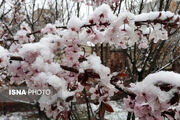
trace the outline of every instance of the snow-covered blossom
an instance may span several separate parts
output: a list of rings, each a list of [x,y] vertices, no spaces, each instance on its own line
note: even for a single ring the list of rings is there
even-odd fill
[[[29,26],[26,22],[23,22],[20,27],[20,29],[27,30],[25,31],[31,32],[31,28]]]
[[[41,29],[41,33],[43,34],[48,33],[54,33],[56,31],[56,27],[55,26],[51,24],[48,24],[44,27],[46,28]]]
[[[134,19],[135,15],[129,12],[121,12],[118,16],[117,21],[114,23],[118,26],[123,25],[123,24],[127,24],[131,27],[135,27],[134,23],[135,21],[135,17]]]
[[[91,24],[95,24],[95,23],[99,24],[107,22],[110,22],[111,23],[116,17],[113,13],[111,9],[108,5],[104,4],[99,7],[95,9],[95,10],[89,19],[89,23]]]
[[[14,37],[14,39],[19,41],[19,43],[22,43],[20,44],[31,42],[28,37],[27,34],[29,33],[25,30],[19,30]]]
[[[115,87],[111,83],[113,73],[111,73],[110,69],[102,64],[100,58],[95,54],[87,56],[80,46],[88,42],[94,45],[99,44],[108,43],[111,45],[125,49],[132,47],[136,44],[139,49],[147,49],[152,40],[155,44],[160,40],[164,40],[168,39],[167,25],[172,24],[173,28],[179,25],[179,17],[169,12],[159,12],[145,13],[138,16],[128,12],[122,12],[117,17],[113,14],[112,7],[106,4],[103,4],[96,9],[95,9],[94,13],[86,19],[82,21],[76,17],[72,17],[67,24],[67,26],[61,26],[57,23],[53,24],[48,24],[40,30],[32,32],[27,23],[22,23],[19,30],[16,32],[11,39],[13,44],[9,44],[9,51],[4,49],[3,47],[0,47],[0,67],[7,67],[8,74],[10,76],[10,83],[19,85],[25,83],[30,88],[50,88],[54,90],[50,96],[42,96],[39,100],[41,110],[44,110],[47,116],[55,119],[59,116],[65,115],[68,116],[70,111],[69,107],[70,105],[70,101],[75,101],[77,96],[84,90],[89,90],[92,99],[98,99],[100,103],[103,102],[107,102],[116,91]],[[177,87],[180,87],[179,76],[178,74],[170,72],[160,72],[149,75],[143,81],[132,85],[130,89],[135,95],[135,97],[130,96],[125,100],[125,104],[128,110],[135,113],[139,118],[141,120],[151,120],[155,118],[159,120],[162,120],[161,113],[169,109],[170,104],[169,102],[174,95],[177,94]],[[99,5],[104,2],[113,5],[119,2],[119,0],[95,0],[96,4]],[[20,57],[20,61],[9,61],[8,54]],[[55,61],[55,57],[58,51],[62,51],[60,63]],[[35,42],[33,34],[37,34],[38,33],[42,33],[38,42]],[[22,16],[18,12],[14,17],[20,22],[22,22]],[[0,35],[6,36],[4,33],[3,27],[0,27]],[[167,91],[161,86],[165,84],[170,86]],[[176,113],[176,118],[178,118],[180,114]],[[117,85],[122,85],[120,80]]]
[[[149,38],[151,41],[152,39],[154,43],[156,43],[160,40],[167,40],[168,38],[168,34],[166,30],[164,29],[162,25],[158,24],[154,25],[153,24],[153,29],[152,27]]]
[[[32,35],[28,36],[29,33],[31,33],[31,30],[27,23],[23,22],[20,27],[21,29],[18,31],[17,32],[14,37],[14,40],[17,40],[20,44],[29,43],[34,41],[34,36]]]
[[[95,55],[91,55],[86,58],[87,60],[81,63],[80,65],[80,69],[79,71],[83,73],[85,72],[86,73],[89,69],[89,71],[94,70],[95,74],[100,75],[96,77],[95,78],[96,82],[98,83],[94,89],[94,87],[90,89],[91,94],[92,92],[91,98],[94,99],[97,97],[98,97],[100,102],[105,101],[107,101],[110,97],[114,95],[115,90],[114,85],[113,87],[110,83],[111,76],[110,75],[110,69],[101,64],[101,61],[99,57]]]
[[[81,20],[75,16],[72,16],[68,23],[67,27],[69,28],[67,29],[71,29],[73,31],[80,31],[80,26],[81,28],[83,24]]]
[[[98,73],[100,76],[102,78],[110,74],[110,70],[107,66],[106,68],[103,64],[102,66],[101,62],[100,57],[99,57],[95,55],[91,55],[86,58],[88,60],[86,61],[85,61],[80,64],[80,68],[82,68],[80,70],[82,71],[86,69],[94,69],[96,73]]]
[[[54,75],[49,77],[47,82],[50,84],[48,85],[50,85],[57,89],[61,88],[66,89],[67,88],[67,84],[66,81]]]
[[[172,102],[173,96],[174,98],[176,94],[179,94],[178,89],[178,88],[180,85],[180,74],[172,72],[161,71],[153,74],[148,75],[143,81],[135,84],[130,88],[131,91],[135,93],[136,97],[135,98],[131,97],[124,99],[125,103],[126,106],[129,111],[131,111],[135,112],[136,116],[138,116],[140,120],[147,120],[155,118],[159,120],[164,120],[164,117],[162,116],[162,112],[167,111],[171,105],[172,105],[179,101]]]

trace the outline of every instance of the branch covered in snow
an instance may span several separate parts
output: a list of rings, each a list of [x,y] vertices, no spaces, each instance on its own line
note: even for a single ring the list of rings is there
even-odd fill
[[[86,56],[80,46],[88,42],[95,44],[107,43],[116,47],[120,47],[124,49],[133,48],[136,44],[139,49],[147,49],[150,43],[156,43],[160,40],[167,40],[170,33],[178,28],[180,20],[179,15],[175,15],[170,12],[154,12],[137,15],[128,12],[120,13],[117,18],[111,9],[108,5],[103,4],[96,9],[93,14],[83,21],[76,17],[72,17],[67,25],[68,26],[61,26],[57,23],[53,24],[47,24],[43,29],[36,31],[32,31],[28,25],[24,22],[20,25],[20,29],[10,39],[9,36],[2,36],[8,50],[0,46],[0,68],[2,67],[7,69],[8,76],[10,76],[10,83],[18,85],[25,83],[30,88],[36,88],[40,89],[45,88],[53,88],[55,91],[51,96],[41,96],[39,101],[41,109],[45,111],[48,117],[56,119],[59,117],[67,117],[71,111],[70,108],[70,102],[78,100],[81,96],[82,91],[87,89],[89,92],[90,99],[95,100],[104,105],[109,106],[106,104],[118,89],[130,96],[129,98],[125,100],[128,109],[135,112],[138,117],[142,119],[153,116],[162,119],[161,113],[168,110],[169,106],[177,102],[172,100],[175,98],[178,93],[178,83],[179,75],[171,72],[164,73],[164,72],[157,73],[150,75],[142,82],[136,84],[129,89],[125,88],[122,84],[118,85],[113,82],[117,73],[111,73],[110,69],[102,64],[100,57],[94,54]],[[54,60],[56,54],[59,50],[63,50],[63,57],[60,62],[60,63]],[[40,33],[42,36],[39,42],[35,42],[35,39],[34,35]],[[174,76],[174,83],[169,80],[169,76]],[[156,92],[149,93],[152,88]],[[164,85],[169,86],[164,88]],[[157,115],[155,114],[158,109]],[[167,74],[168,76],[164,78]]]
[[[180,86],[180,74],[172,72],[168,72],[162,71],[160,72],[154,73],[149,75],[141,82],[134,84],[132,84],[130,89],[136,96],[137,97],[133,98],[129,96],[128,98],[124,99],[125,104],[128,111],[134,112],[136,116],[138,116],[140,120],[149,119],[153,119],[164,120],[164,117],[167,117],[169,119],[176,119],[179,117],[169,115],[168,112],[171,108],[173,104],[174,107],[178,107],[179,103],[179,98],[180,94],[179,90]],[[174,110],[175,114],[179,114],[179,112]]]

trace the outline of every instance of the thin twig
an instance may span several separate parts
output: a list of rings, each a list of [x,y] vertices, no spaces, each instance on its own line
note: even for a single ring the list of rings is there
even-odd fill
[[[85,90],[83,90],[86,103],[88,115],[88,120],[91,120],[90,110],[89,106],[89,102],[87,96],[87,94],[85,88],[83,89]]]
[[[169,61],[169,63],[168,63],[156,71],[157,72],[158,72],[166,68],[173,63],[180,58],[180,55],[178,56],[174,59]]]

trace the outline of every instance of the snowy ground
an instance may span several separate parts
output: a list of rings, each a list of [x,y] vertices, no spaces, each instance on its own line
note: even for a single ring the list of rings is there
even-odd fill
[[[110,105],[113,107],[114,111],[113,113],[106,113],[105,118],[108,120],[126,120],[127,118],[127,112],[123,107],[122,102],[112,101],[111,100]],[[7,114],[6,116],[2,115],[0,116],[0,120],[35,120],[39,120],[39,118],[31,118],[29,119],[28,115],[29,117],[30,115],[35,113],[31,112],[17,112],[15,113]],[[99,107],[93,104],[91,104],[91,106],[94,112]],[[86,108],[86,105],[82,105],[82,107]]]
[[[127,116],[127,112],[123,107],[121,104],[122,104],[122,103],[114,101],[111,101],[110,103],[112,107],[114,110],[114,112],[109,114],[107,113],[105,117],[106,118],[109,120],[126,120]]]
[[[115,101],[111,101],[110,104],[112,107],[114,111],[113,113],[108,113],[108,111],[105,115],[105,118],[108,120],[126,120],[127,118],[127,112],[123,106],[123,103],[121,102]],[[93,110],[95,110],[99,107],[93,104],[91,106]],[[138,120],[137,118],[136,120]]]
[[[11,113],[13,114],[9,114],[0,116],[0,120],[22,120],[22,116],[26,115],[24,114],[20,113],[22,114],[18,113]]]
[[[0,116],[0,120],[39,120],[41,119],[34,117],[36,116],[32,117],[33,114],[37,114],[33,112],[16,112],[14,113],[10,113],[6,115],[2,115]]]
[[[105,118],[109,120],[125,120],[127,116],[127,111],[125,110],[124,109],[121,102],[111,101],[110,104],[112,107],[114,111],[113,113],[108,113],[108,111],[105,115]],[[98,109],[98,106],[97,106],[93,104],[91,104],[91,106],[93,110],[94,111]]]

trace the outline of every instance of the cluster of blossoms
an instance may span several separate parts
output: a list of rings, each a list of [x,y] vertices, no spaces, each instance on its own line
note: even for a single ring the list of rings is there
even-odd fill
[[[23,0],[3,0],[5,1],[1,1],[0,18],[1,16],[0,27],[0,42],[3,42],[3,44],[7,44],[8,46],[10,44],[9,40],[6,40],[10,38],[14,35],[13,33],[19,29],[19,25],[24,21],[25,17],[24,10],[25,12],[25,1]],[[21,34],[21,32],[17,33],[20,34]]]
[[[87,60],[81,63],[79,71],[80,71],[81,78],[80,82],[84,84],[88,84],[92,86],[89,91],[92,93],[91,97],[92,101],[94,99],[98,99],[99,101],[99,103],[104,102],[110,101],[109,100],[109,98],[114,95],[115,90],[116,91],[113,85],[110,84],[111,77],[110,69],[101,64],[101,61],[99,57],[95,55],[91,55],[86,58]],[[89,81],[85,80],[85,75],[92,74],[91,77],[96,78],[95,81]],[[86,74],[81,74],[84,73]],[[81,77],[82,76],[84,77]]]
[[[120,13],[118,17],[114,15],[111,9],[108,5],[103,4],[102,6],[98,7],[88,19],[82,20],[76,17],[72,17],[69,21],[67,27],[61,27],[56,25],[48,24],[38,32],[43,36],[39,42],[34,42],[34,37],[31,30],[26,23],[22,23],[19,31],[14,36],[14,41],[9,47],[9,51],[1,47],[0,48],[0,67],[7,67],[8,72],[11,77],[10,82],[18,85],[25,83],[30,88],[44,89],[48,88],[52,88],[54,91],[52,95],[48,96],[42,95],[39,101],[41,109],[45,111],[48,117],[52,117],[55,119],[60,117],[67,119],[70,112],[70,101],[76,101],[78,94],[88,88],[92,99],[98,99],[100,103],[108,102],[111,96],[113,96],[116,91],[115,87],[111,83],[110,81],[113,75],[108,67],[105,67],[101,62],[100,58],[94,54],[86,57],[83,50],[80,46],[85,43],[90,42],[94,44],[108,43],[111,45],[125,49],[129,47],[133,47],[136,43],[139,48],[147,48],[150,42],[156,43],[160,40],[166,40],[168,36],[166,29],[167,25],[179,26],[179,17],[169,12],[156,12],[138,15],[135,15],[128,12]],[[156,93],[148,94],[149,89],[156,89],[156,86],[147,86],[143,88],[150,88],[148,89],[142,89],[144,92],[143,97],[141,92],[138,88],[139,84],[144,84],[149,81],[144,79],[144,82],[138,84],[134,87],[132,89],[136,95],[135,99],[130,98],[125,100],[126,103],[130,105],[129,110],[134,111],[138,117],[142,119],[153,116],[155,117],[160,116],[160,113],[167,110],[168,106],[167,102],[176,89],[168,90],[168,98],[158,97]],[[54,58],[56,53],[59,49],[64,51],[63,58],[60,63],[55,62]],[[20,56],[20,61],[12,61],[8,64],[9,59],[8,54],[15,56]],[[160,96],[166,93],[159,91]],[[141,113],[141,109],[148,111]],[[152,101],[152,105],[146,104]],[[154,104],[162,103],[158,106]],[[151,112],[151,116],[146,115]],[[158,79],[153,78],[154,81]],[[147,20],[150,23],[146,23]],[[161,120],[161,117],[157,118]]]
[[[28,33],[31,33],[31,29],[28,25],[27,23],[23,22],[20,27],[20,29],[14,36],[14,40],[17,40],[20,44],[33,42],[34,40],[34,36],[30,35],[32,36],[28,36]]]
[[[86,31],[82,31],[83,36],[82,37],[83,41],[86,37],[86,40],[91,42],[95,44],[105,42],[103,43],[108,43],[111,45],[125,49],[129,47],[133,47],[135,43],[137,44],[140,49],[143,48],[148,48],[149,44],[152,42],[156,43],[160,40],[167,40],[168,36],[168,34],[166,30],[167,26],[165,24],[161,24],[160,20],[161,21],[172,23],[174,23],[179,26],[179,16],[174,14],[170,12],[154,12],[146,14],[136,15],[133,14],[128,12],[120,13],[118,17],[115,16],[109,6],[104,4],[96,9],[93,14],[85,23],[91,25],[95,24],[97,25],[91,27],[91,29],[87,29]],[[144,23],[144,21],[149,21],[149,23]]]
[[[5,1],[10,5],[9,8],[10,6],[12,10],[10,14],[8,14],[9,16],[8,15],[9,21],[10,23],[11,21],[13,25],[21,23],[25,18],[25,12],[24,14],[25,8],[25,1],[23,0],[15,0],[13,1]]]
[[[160,72],[148,75],[143,81],[135,84],[132,84],[130,90],[136,95],[135,97],[129,96],[125,99],[124,100],[125,105],[128,111],[134,112],[137,117],[141,120],[164,120],[165,117],[171,120],[178,119],[179,117],[179,112],[178,108],[179,104],[179,99],[180,91],[179,93],[180,81],[180,75],[176,73],[172,72],[168,72],[162,71]],[[169,114],[170,109],[174,114]],[[176,108],[172,109],[172,104]]]

